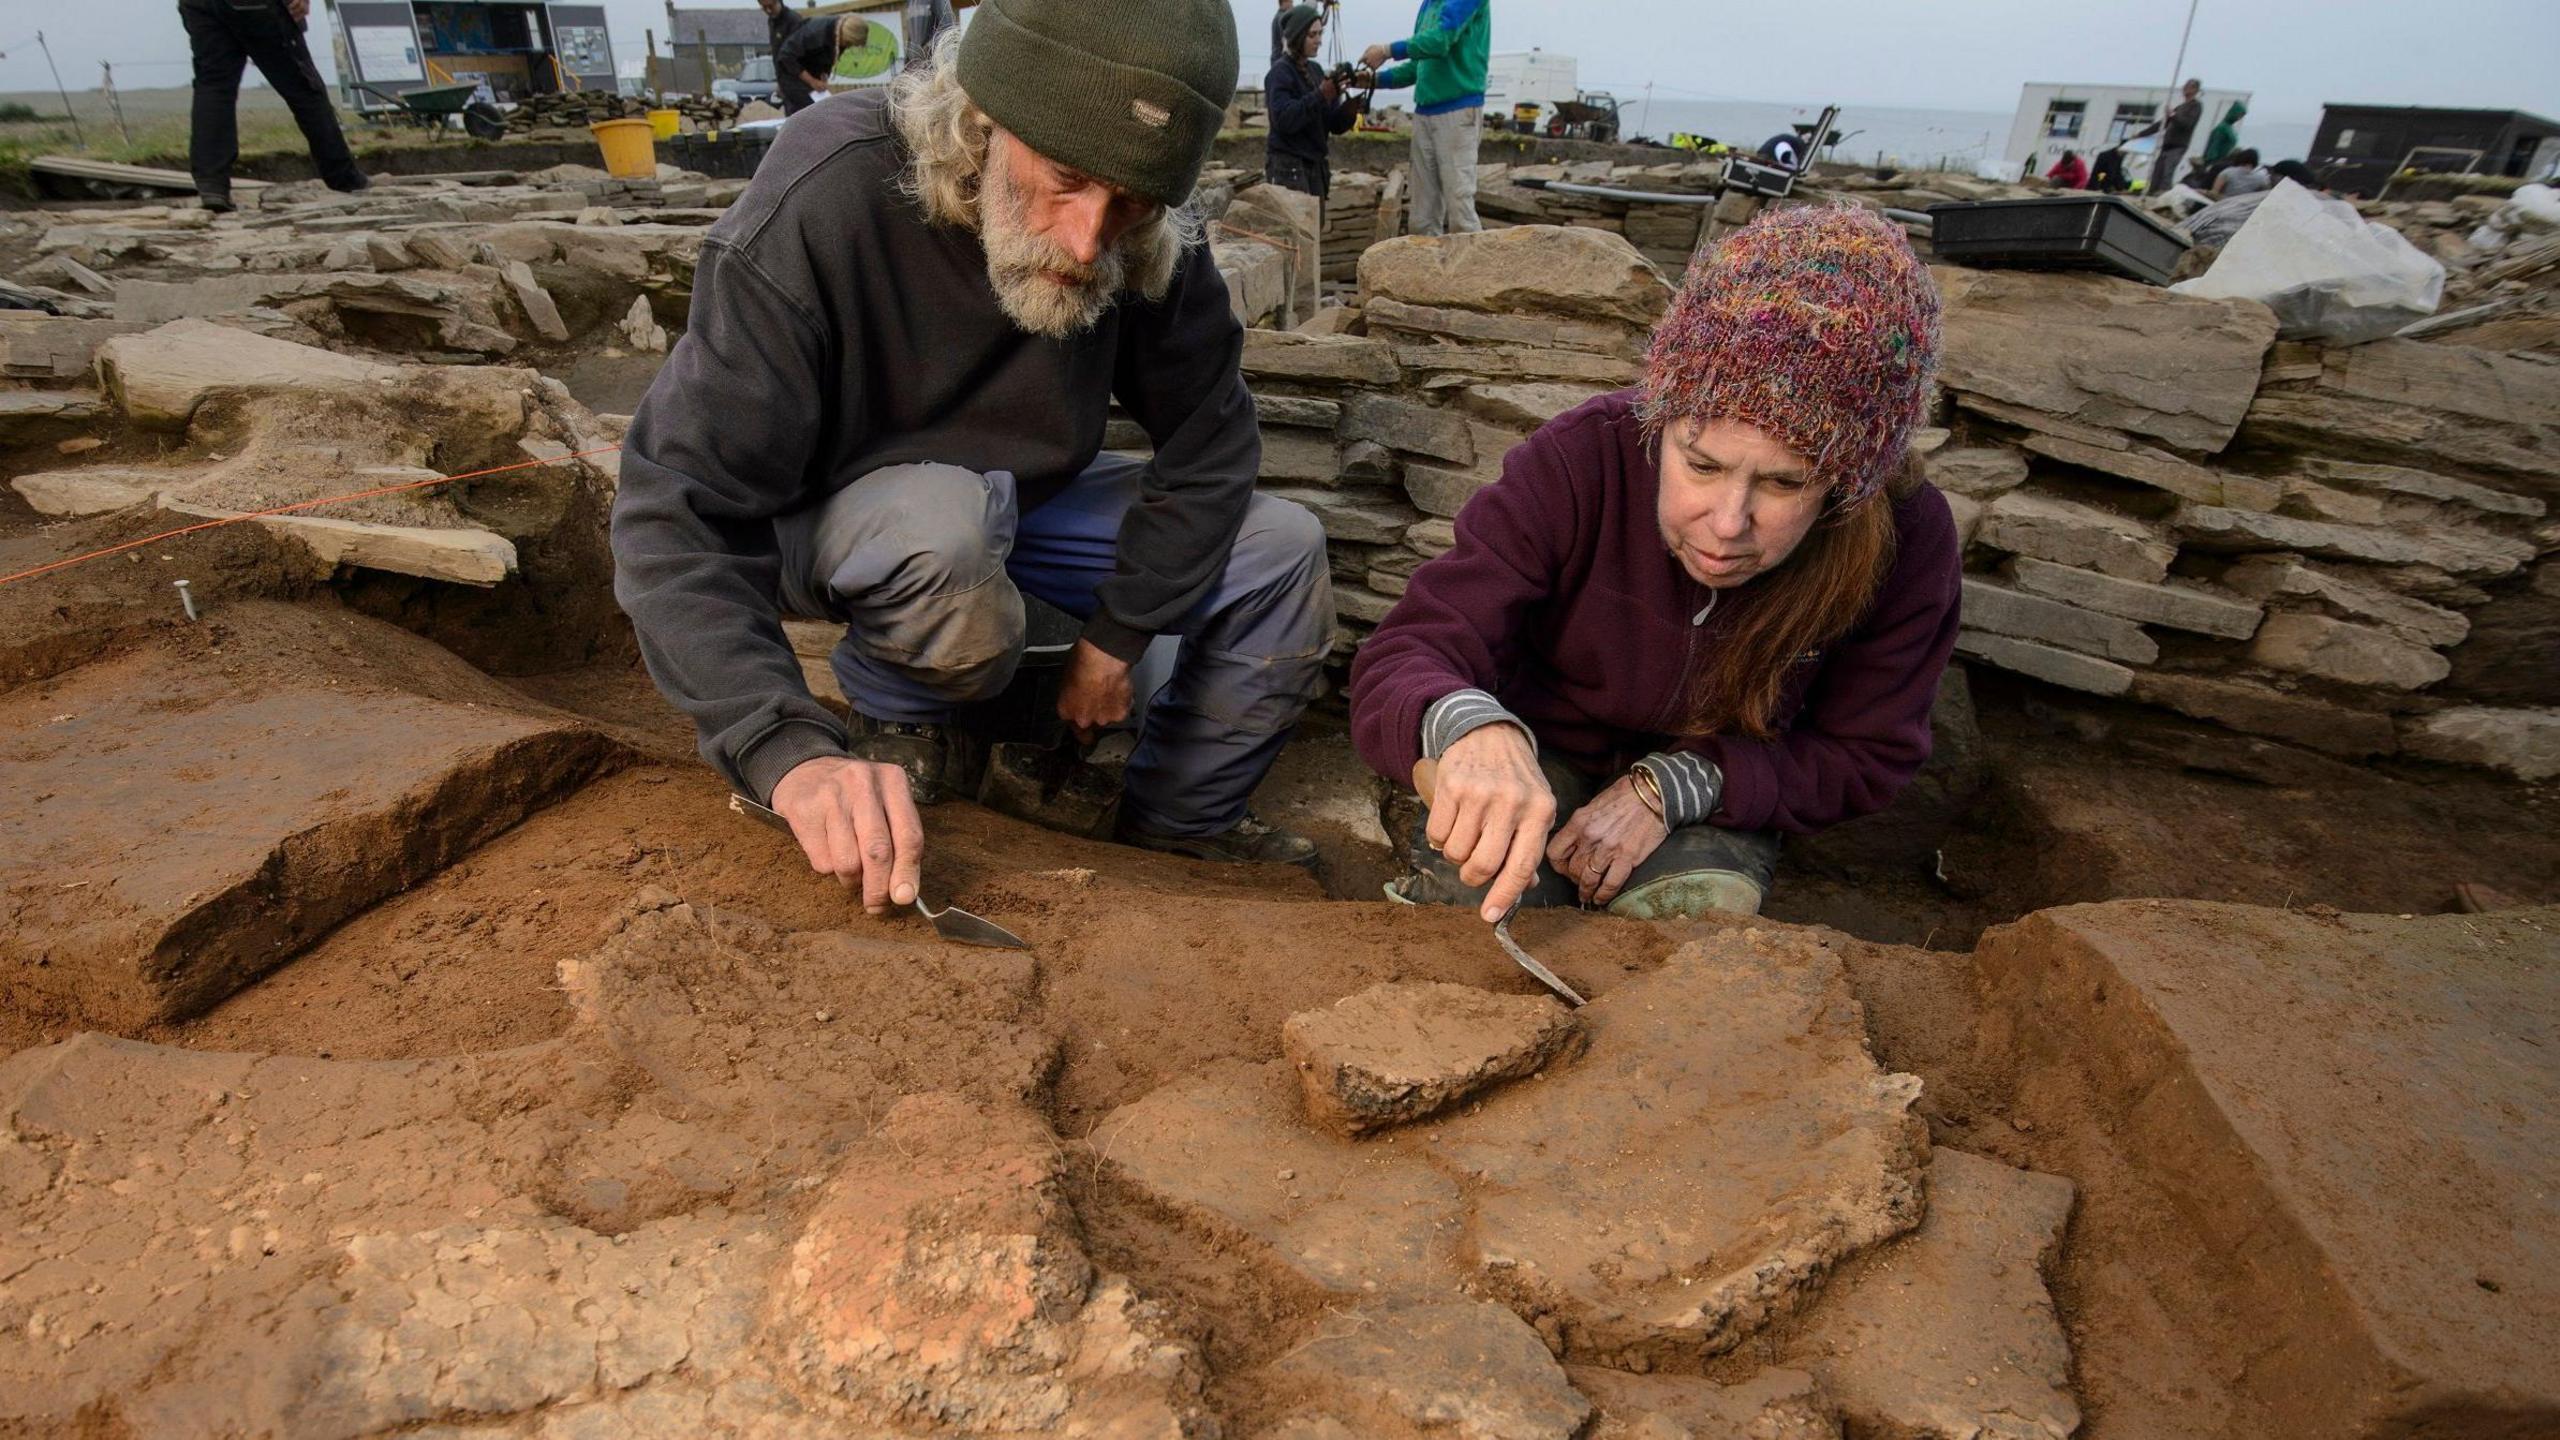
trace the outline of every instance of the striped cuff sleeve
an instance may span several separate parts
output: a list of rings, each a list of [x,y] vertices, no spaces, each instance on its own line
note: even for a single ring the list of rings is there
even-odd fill
[[[1724,778],[1719,766],[1699,754],[1658,752],[1637,763],[1653,776],[1663,798],[1665,824],[1672,829],[1705,823],[1719,806]]]
[[[1425,711],[1421,731],[1421,748],[1424,759],[1439,760],[1450,746],[1466,734],[1490,724],[1509,723],[1518,726],[1536,751],[1536,735],[1487,691],[1472,688],[1455,691],[1432,703]]]

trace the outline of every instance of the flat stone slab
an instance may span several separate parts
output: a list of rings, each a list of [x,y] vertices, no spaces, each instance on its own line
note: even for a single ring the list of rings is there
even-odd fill
[[[1353,1435],[1377,1435],[1406,1430],[1461,1440],[1574,1440],[1592,1413],[1591,1403],[1573,1387],[1534,1329],[1500,1305],[1479,1301],[1452,1301],[1402,1306],[1352,1314],[1335,1322],[1334,1331],[1301,1345],[1268,1369],[1270,1379],[1314,1392],[1316,1414],[1342,1425]]]
[[[1577,1012],[1592,1036],[1587,1056],[1432,1127],[1432,1157],[1468,1179],[1473,1206],[1469,1256],[1478,1283],[1525,1312],[1553,1318],[1552,1339],[1566,1358],[1624,1368],[1692,1369],[1809,1299],[1833,1265],[1918,1223],[1925,1128],[1908,1110],[1920,1082],[1876,1066],[1838,957],[1812,936],[1753,928],[1683,946],[1662,969],[1622,985]]]
[[[620,747],[572,719],[505,703],[505,692],[444,651],[382,622],[254,602],[216,611],[237,643],[212,654],[185,634],[0,697],[0,889],[11,918],[0,930],[0,985],[25,1009],[120,1028],[193,1015],[293,955],[327,929],[436,870],[615,761]]]
[[[1935,1440],[2066,1440],[2082,1419],[2070,1387],[2071,1352],[2042,1275],[2060,1247],[2076,1189],[2068,1179],[2026,1171],[1959,1151],[1938,1148],[1929,1166],[1928,1215],[1917,1231],[1876,1251],[1834,1279],[1790,1354],[1793,1362],[1816,1374],[1857,1432],[1931,1437]]]
[[[1661,275],[1622,237],[1584,226],[1525,225],[1440,237],[1407,236],[1379,242],[1362,252],[1357,269],[1363,302],[1379,296],[1412,305],[1492,312],[1507,315],[1553,315],[1647,327],[1659,320],[1673,297]]]
[[[0,1058],[0,1432],[59,1434],[86,1423],[152,1440],[211,1434],[807,1437],[880,1434],[878,1398],[929,1372],[993,1416],[1043,1414],[1060,1371],[1074,1397],[1181,1404],[1191,1371],[1151,1338],[1153,1320],[1054,1227],[1061,1150],[1026,1106],[1055,1058],[1055,1038],[1031,1027],[1036,961],[819,932],[793,935],[644,891],[594,951],[561,967],[574,1019],[558,1040],[436,1061],[350,1061],[197,1052],[89,1035]],[[883,1314],[900,1317],[907,1349],[858,1343]],[[1021,1284],[1037,1280],[1041,1305],[1023,1314]]]
[[[1836,1263],[1919,1223],[1925,1131],[1908,1110],[1919,1082],[1876,1067],[1839,959],[1816,937],[1752,928],[1683,946],[1660,970],[1623,984],[1576,1014],[1592,1036],[1588,1054],[1494,1093],[1466,1111],[1358,1142],[1318,1132],[1301,1117],[1292,1067],[1235,1065],[1169,1085],[1107,1116],[1087,1140],[1101,1166],[1146,1206],[1333,1293],[1432,1298],[1462,1291],[1502,1298],[1568,1360],[1627,1368],[1692,1369],[1807,1301]]]
[[[1503,1082],[1536,1073],[1567,1050],[1580,1033],[1572,1012],[1550,998],[1496,994],[1451,983],[1381,983],[1331,1006],[1291,1017],[1282,1028],[1282,1052],[1296,1066],[1310,1117],[1327,1128],[1352,1136],[1420,1119]]]
[[[1108,1171],[1195,1231],[1233,1244],[1323,1290],[1352,1294],[1440,1293],[1456,1288],[1455,1254],[1463,1215],[1458,1185],[1419,1158],[1411,1142],[1354,1144],[1313,1130],[1303,1121],[1293,1066],[1235,1064],[1168,1085],[1107,1116],[1088,1140]]]
[[[2025,1061],[2085,1066],[2103,1109],[2095,1116],[2232,1277],[2243,1310],[2217,1319],[2263,1338],[2248,1364],[2251,1387],[2282,1399],[2304,1435],[2560,1433],[2560,1176],[2560,913],[2548,909],[2414,919],[2291,912],[2197,902],[2130,901],[2045,911],[1991,933],[1979,955],[1987,980],[2013,1010]]]
[[[1813,1376],[1799,1369],[1766,1369],[1739,1383],[1726,1384],[1684,1375],[1646,1375],[1576,1366],[1568,1371],[1575,1385],[1598,1406],[1599,1416],[1585,1440],[1838,1440],[1842,1433],[1836,1409]]]
[[[1944,299],[1944,348],[1939,378],[1947,388],[2063,417],[2081,425],[2152,436],[2183,449],[2214,454],[2231,440],[2258,389],[2263,360],[2278,328],[2271,310],[2254,302],[2205,300],[2103,277],[1939,267],[1933,270]]]

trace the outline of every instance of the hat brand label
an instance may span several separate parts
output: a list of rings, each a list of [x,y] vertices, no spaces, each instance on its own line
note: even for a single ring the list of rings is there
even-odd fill
[[[1151,128],[1163,129],[1171,120],[1171,111],[1143,99],[1132,99],[1131,112],[1136,120]]]

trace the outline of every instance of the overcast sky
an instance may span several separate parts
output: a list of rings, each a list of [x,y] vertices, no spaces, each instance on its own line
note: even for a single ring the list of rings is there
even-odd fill
[[[1583,84],[1630,96],[1653,80],[1657,97],[1913,106],[2010,112],[2027,81],[2157,84],[2169,76],[2187,6],[2180,0],[1820,0],[1806,5],[1717,0],[1494,0],[1497,51],[1539,46],[1578,57]],[[2200,0],[2187,68],[2213,85],[2254,91],[2261,119],[2312,121],[2325,100],[2527,109],[2560,119],[2560,0]],[[6,0],[0,10],[0,91],[42,90],[52,85],[33,35],[42,26],[67,85],[95,87],[101,59],[115,62],[120,84],[183,85],[187,49],[172,0]],[[1346,0],[1339,24],[1353,47],[1406,34],[1415,6],[1402,0]],[[618,55],[642,54],[644,27],[664,28],[664,6],[651,0],[607,0]],[[1246,70],[1259,76],[1272,0],[1233,0],[1244,29]],[[330,65],[318,27],[313,49]]]

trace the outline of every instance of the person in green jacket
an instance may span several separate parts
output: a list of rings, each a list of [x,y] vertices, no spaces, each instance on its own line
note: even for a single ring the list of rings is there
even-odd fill
[[[1477,157],[1491,38],[1490,0],[1422,0],[1412,37],[1389,44],[1370,46],[1362,64],[1377,73],[1378,89],[1415,89],[1412,140],[1412,231],[1425,236],[1482,229],[1475,205]]]
[[[2200,177],[2209,184],[2223,164],[2238,149],[2237,125],[2248,114],[2245,101],[2235,99],[2230,103],[2222,120],[2211,130],[2198,162]]]

